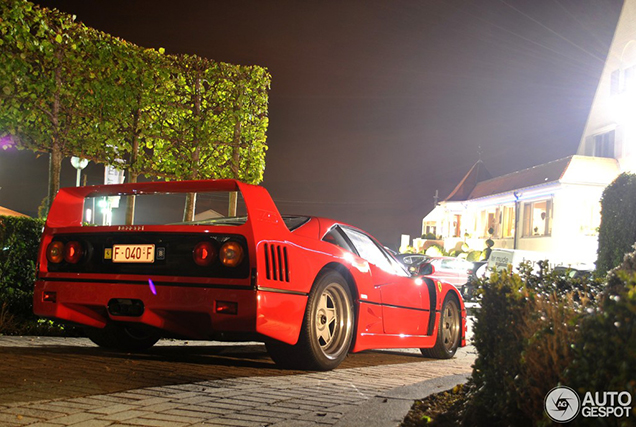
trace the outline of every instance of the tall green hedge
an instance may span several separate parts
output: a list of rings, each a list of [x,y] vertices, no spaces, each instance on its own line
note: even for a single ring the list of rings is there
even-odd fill
[[[38,247],[45,220],[23,217],[0,216],[0,308],[6,304],[5,309],[19,319],[34,319],[32,308],[33,289],[35,277],[35,270]]]
[[[605,275],[608,271],[621,264],[624,256],[632,251],[636,240],[636,175],[623,173],[610,185],[605,189],[602,199],[602,219],[599,231],[598,258],[596,263],[597,271],[600,275]]]

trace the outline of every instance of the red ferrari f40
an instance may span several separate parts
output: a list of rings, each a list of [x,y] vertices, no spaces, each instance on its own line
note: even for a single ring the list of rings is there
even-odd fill
[[[88,337],[99,346],[127,351],[141,351],[153,346],[160,337],[178,337],[190,340],[263,341],[272,359],[280,366],[327,371],[338,366],[349,352],[385,348],[418,348],[427,357],[450,358],[465,343],[466,313],[460,293],[451,284],[410,274],[377,240],[358,228],[329,219],[295,215],[281,215],[265,188],[230,180],[175,181],[64,188],[56,196],[46,222],[39,253],[34,298],[34,311],[37,315],[84,326]],[[183,219],[183,199],[197,197],[195,217]],[[218,212],[229,205],[225,195],[239,201],[229,216]],[[175,211],[179,217],[168,219]]]

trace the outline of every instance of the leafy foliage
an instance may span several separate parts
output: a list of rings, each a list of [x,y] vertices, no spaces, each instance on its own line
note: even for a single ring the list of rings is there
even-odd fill
[[[636,175],[623,173],[611,184],[604,190],[602,200],[602,219],[599,231],[598,257],[596,265],[598,273],[603,275],[621,263],[625,254],[630,253],[636,240]]]
[[[574,359],[565,372],[566,383],[575,389],[582,396],[587,392],[607,391],[628,392],[634,397],[636,390],[636,252],[626,255],[622,264],[610,272],[607,278],[607,286],[603,294],[599,308],[590,312],[581,322],[580,333],[573,347]],[[580,420],[581,425],[599,425],[597,418]],[[624,419],[618,425],[628,425],[634,420]]]
[[[164,55],[163,50],[145,49],[75,22],[73,16],[35,6],[24,0],[4,0],[0,12],[0,62],[0,129],[15,137],[18,147],[51,153],[48,200],[52,201],[59,188],[61,162],[64,156],[76,155],[128,170],[129,180],[134,182],[140,174],[180,179],[215,178],[235,178],[251,183],[260,183],[265,165],[268,95],[271,77],[263,67],[230,65],[188,55]]]
[[[479,354],[474,365],[470,396],[465,412],[464,425],[502,426],[511,425],[535,425],[544,421],[543,399],[549,390],[564,380],[564,371],[574,358],[570,344],[579,336],[578,324],[588,308],[593,306],[600,292],[600,283],[590,280],[574,279],[557,274],[541,265],[537,271],[529,264],[520,265],[519,274],[504,272],[492,274],[489,280],[480,280],[478,292],[481,296],[481,307],[474,330],[474,344]]]
[[[33,318],[32,307],[33,289],[35,277],[35,267],[37,259],[37,252],[40,238],[44,224],[44,220],[21,217],[0,216],[0,306],[6,304],[6,311],[17,318],[26,319]]]
[[[88,111],[83,102],[91,96],[85,83],[88,71],[85,65],[84,56],[90,49],[91,44],[85,27],[75,23],[73,16],[36,7],[22,0],[5,0],[0,12],[0,31],[3,40],[0,60],[3,65],[0,71],[0,128],[17,137],[19,146],[50,154],[48,199],[52,200],[59,188],[59,175],[63,156],[81,151],[82,142],[79,133],[84,112]]]

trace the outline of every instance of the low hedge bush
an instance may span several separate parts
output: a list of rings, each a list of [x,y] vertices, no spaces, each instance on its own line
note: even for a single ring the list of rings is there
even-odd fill
[[[611,391],[619,392],[628,391],[634,400],[636,396],[636,252],[625,256],[623,263],[608,274],[606,287],[601,297],[599,307],[592,311],[582,320],[577,338],[573,346],[573,359],[564,373],[564,384],[576,390],[581,398],[588,392],[598,392]],[[629,418],[618,419],[611,417],[606,419],[592,418],[578,418],[576,424],[593,426],[602,425],[635,425],[636,410],[636,402],[632,401],[632,412]]]
[[[56,322],[39,318],[33,314],[33,294],[38,248],[45,220],[23,217],[0,216],[0,335],[53,335],[76,336],[82,333],[79,329],[65,326]]]
[[[474,344],[478,352],[469,386],[468,400],[464,409],[463,424],[467,426],[530,426],[545,423],[543,401],[546,394],[555,386],[566,381],[565,371],[575,357],[572,345],[580,335],[579,322],[596,303],[600,292],[601,283],[591,279],[581,280],[559,275],[542,266],[537,271],[527,264],[520,266],[518,274],[509,272],[493,273],[489,280],[483,280],[479,283],[477,292],[481,297],[481,307],[474,330]]]
[[[0,306],[5,306],[5,311],[19,319],[34,319],[32,307],[33,290],[38,247],[44,224],[44,220],[24,217],[0,216]]]

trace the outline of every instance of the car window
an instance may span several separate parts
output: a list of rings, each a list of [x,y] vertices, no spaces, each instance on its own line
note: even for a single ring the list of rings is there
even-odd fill
[[[457,264],[455,260],[451,260],[445,259],[441,261],[441,268],[448,270],[453,269],[457,268]]]
[[[341,230],[337,227],[332,227],[323,238],[323,241],[333,244],[342,248],[350,252],[356,253],[350,245],[344,237]]]
[[[360,256],[369,262],[389,273],[403,276],[408,275],[402,267],[398,268],[398,261],[392,262],[388,255],[368,236],[356,230],[347,228],[343,228],[344,232],[351,241]]]

